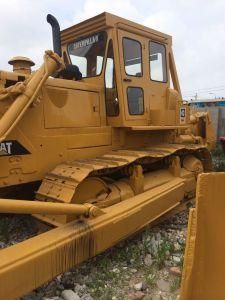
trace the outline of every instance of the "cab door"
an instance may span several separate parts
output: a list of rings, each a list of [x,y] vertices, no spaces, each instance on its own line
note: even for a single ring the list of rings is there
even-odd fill
[[[148,99],[147,95],[146,74],[146,70],[144,62],[147,56],[146,49],[147,51],[147,40],[143,37],[122,30],[118,30],[118,42],[119,46],[121,75],[122,85],[122,89],[124,104],[124,108],[125,120],[130,121],[136,121],[131,123],[135,125],[148,125]]]

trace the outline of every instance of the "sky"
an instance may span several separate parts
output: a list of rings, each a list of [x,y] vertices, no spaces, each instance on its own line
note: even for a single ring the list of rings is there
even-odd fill
[[[225,0],[134,0],[63,0],[0,0],[1,5],[0,16],[1,23],[0,40],[0,69],[11,70],[11,66],[7,63],[11,57],[19,55],[30,57],[38,66],[42,61],[44,50],[48,49],[52,49],[52,42],[50,25],[46,21],[46,15],[49,13],[53,14],[58,20],[62,29],[94,16],[105,11],[112,13],[166,33],[172,35],[173,39],[173,48],[178,74],[183,96],[186,99],[194,98],[197,93],[197,98],[206,98],[225,97]]]

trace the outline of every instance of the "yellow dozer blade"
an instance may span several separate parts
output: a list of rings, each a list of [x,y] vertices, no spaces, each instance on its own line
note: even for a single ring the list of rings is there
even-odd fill
[[[225,228],[225,195],[224,191],[225,179],[225,173],[200,174],[197,187],[196,209],[191,209],[189,219],[187,243],[186,247],[181,292],[181,300],[225,300],[225,236],[224,232]]]

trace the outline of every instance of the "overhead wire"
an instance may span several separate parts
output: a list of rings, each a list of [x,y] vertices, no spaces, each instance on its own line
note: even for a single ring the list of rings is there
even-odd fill
[[[216,93],[220,92],[225,91],[225,85],[219,85],[219,86],[204,88],[197,89],[193,90],[189,90],[183,91],[183,96],[186,97],[193,97],[197,94],[203,94]]]

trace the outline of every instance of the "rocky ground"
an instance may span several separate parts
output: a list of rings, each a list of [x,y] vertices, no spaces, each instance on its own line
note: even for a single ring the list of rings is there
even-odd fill
[[[3,216],[5,215],[0,215],[0,249],[13,245],[22,241],[37,234],[39,230],[35,221],[31,216],[23,215],[9,215]]]
[[[220,172],[225,172],[225,156],[222,150],[222,148],[220,144],[217,144],[217,145],[213,152],[212,151],[213,166],[215,171]]]
[[[23,300],[81,300],[101,299],[103,300],[130,299],[158,300],[165,299],[171,300],[179,299],[179,290],[181,278],[181,269],[185,244],[187,220],[187,210],[156,226],[147,228],[143,232],[128,240],[123,242],[102,254],[59,276],[49,283],[39,288],[23,298]],[[36,234],[38,229],[31,217],[24,216],[18,217],[12,216],[8,216],[0,219],[0,247],[3,248],[23,240]]]

